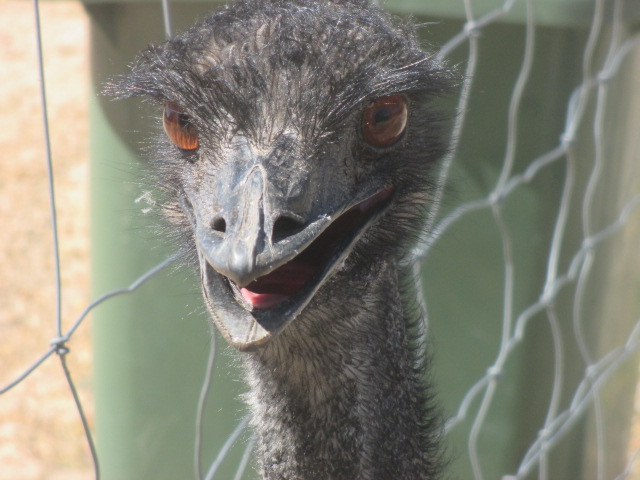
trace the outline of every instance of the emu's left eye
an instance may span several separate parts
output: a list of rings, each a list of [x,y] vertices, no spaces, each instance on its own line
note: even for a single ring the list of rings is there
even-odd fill
[[[408,115],[408,111],[405,99],[402,95],[390,95],[376,100],[365,109],[363,116],[363,137],[366,142],[375,147],[386,147],[390,146],[399,140],[404,132],[406,127]]]
[[[166,133],[170,140],[180,149],[189,151],[197,149],[199,145],[198,132],[196,128],[192,123],[190,118],[180,107],[173,103],[168,103],[165,107],[163,115],[163,126]]]

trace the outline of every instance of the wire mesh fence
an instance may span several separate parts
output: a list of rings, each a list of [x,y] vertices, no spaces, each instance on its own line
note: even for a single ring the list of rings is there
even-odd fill
[[[533,0],[495,2],[494,8],[468,0],[460,2],[465,17],[454,19],[427,17],[423,33],[431,41],[443,39],[438,55],[459,66],[465,78],[451,108],[458,112],[451,132],[451,149],[440,170],[440,203],[430,211],[429,227],[407,261],[414,265],[429,323],[424,333],[436,347],[436,380],[448,418],[445,431],[453,459],[450,471],[461,478],[545,479],[556,478],[609,479],[640,478],[635,465],[640,446],[633,438],[633,397],[637,377],[640,342],[640,174],[637,133],[640,117],[638,86],[639,39],[633,27],[633,1],[600,0],[570,4],[588,19],[566,28],[541,20],[545,2]],[[192,398],[194,434],[192,442],[194,478],[251,478],[251,437],[241,416],[212,456],[208,451],[207,430],[217,428],[205,409],[220,391],[217,387],[220,356],[213,341],[208,355],[202,355],[204,377],[198,398]],[[98,296],[63,329],[59,260],[55,254],[56,311],[51,326],[51,343],[34,353],[34,361],[2,387],[0,402],[46,362],[58,358],[84,430],[98,479],[100,450],[94,447],[91,430],[75,387],[73,372],[67,366],[68,342],[82,326],[88,314],[115,297],[134,295],[174,261],[171,256],[125,285]],[[51,148],[46,148],[54,251],[58,242]],[[45,139],[48,135],[42,54],[39,49]],[[219,470],[231,450],[237,450],[231,474]],[[172,32],[170,7],[165,2],[162,8],[166,35]],[[37,25],[39,3],[34,2]]]
[[[7,340],[0,352],[0,388],[17,377],[18,372],[43,352],[53,336],[50,319],[55,315],[55,294],[48,200],[35,41],[35,26],[32,3],[7,1],[0,4],[0,21],[3,33],[0,54],[0,88],[3,92],[0,119],[0,215],[2,226],[0,238],[0,331]],[[89,291],[88,220],[86,214],[88,123],[83,115],[88,95],[88,79],[85,64],[87,22],[83,20],[81,4],[63,3],[42,5],[45,60],[47,66],[48,110],[55,120],[51,137],[52,150],[57,153],[55,166],[62,265],[61,280],[63,292],[62,315],[66,323],[86,305]],[[85,442],[60,442],[64,436],[82,438],[82,427],[72,405],[73,401],[58,362],[47,361],[23,384],[2,397],[0,408],[0,478],[74,478],[75,464],[85,468],[90,462]],[[91,354],[87,347],[89,332],[85,327],[77,332],[71,345],[74,351],[67,358],[90,418],[93,414],[90,387]]]

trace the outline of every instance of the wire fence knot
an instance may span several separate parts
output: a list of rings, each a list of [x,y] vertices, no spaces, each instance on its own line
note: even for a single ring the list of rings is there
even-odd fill
[[[480,34],[480,27],[478,23],[474,20],[470,20],[465,23],[464,28],[465,35],[468,37],[478,37]]]
[[[593,383],[597,380],[598,374],[597,367],[594,365],[588,365],[585,370],[585,380],[590,381],[588,382]]]
[[[538,436],[543,443],[545,443],[549,441],[552,436],[553,432],[551,431],[547,428],[543,428],[539,431]],[[543,447],[543,450],[546,450],[546,447]]]
[[[567,130],[560,135],[560,141],[562,148],[566,151],[569,147],[573,145],[575,141],[575,131],[573,130]]]
[[[601,85],[607,84],[609,82],[613,79],[615,72],[611,72],[610,70],[601,70],[597,75],[597,82]]]
[[[494,365],[490,367],[487,371],[487,375],[490,379],[494,380],[498,379],[501,375],[503,370],[499,367]]]
[[[56,355],[63,356],[68,354],[70,350],[66,344],[70,338],[64,337],[55,337],[50,341],[50,345],[55,348]]]
[[[585,237],[582,243],[582,246],[583,250],[587,253],[595,249],[597,245],[597,241],[592,237]]]
[[[503,190],[505,189],[499,189],[495,190],[490,194],[488,198],[489,202],[490,205],[494,205],[498,207],[502,207],[505,201],[507,196],[505,191]]]

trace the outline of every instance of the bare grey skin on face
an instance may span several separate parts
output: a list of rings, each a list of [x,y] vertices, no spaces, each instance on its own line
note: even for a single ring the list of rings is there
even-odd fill
[[[199,270],[204,298],[215,325],[228,342],[240,351],[250,389],[247,397],[258,442],[257,457],[260,473],[264,479],[440,479],[442,459],[440,436],[441,425],[425,375],[428,365],[416,346],[416,327],[421,320],[410,271],[401,261],[424,227],[426,213],[434,200],[436,163],[446,149],[433,101],[449,90],[453,75],[418,46],[413,28],[365,1],[254,0],[235,3],[165,43],[149,46],[134,62],[131,73],[113,82],[106,91],[119,98],[144,96],[158,105],[164,132],[150,158],[151,170],[163,194],[164,211],[186,260]]]

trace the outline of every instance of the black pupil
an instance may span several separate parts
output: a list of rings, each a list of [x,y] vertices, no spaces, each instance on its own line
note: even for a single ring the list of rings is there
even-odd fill
[[[375,111],[373,119],[374,124],[378,125],[383,124],[389,121],[391,117],[391,111],[389,108],[385,107],[380,107]]]
[[[187,114],[181,113],[178,116],[178,121],[180,126],[182,130],[187,130],[191,128],[191,123],[190,119]]]

